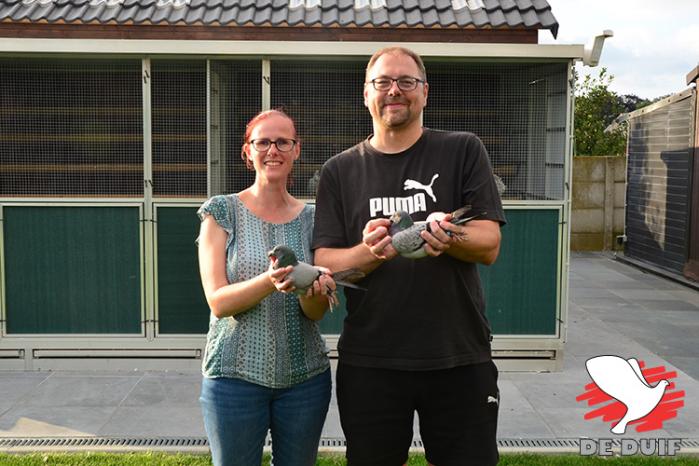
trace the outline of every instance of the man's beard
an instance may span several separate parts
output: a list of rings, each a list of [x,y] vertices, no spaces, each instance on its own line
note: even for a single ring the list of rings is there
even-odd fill
[[[408,102],[398,101],[394,101],[390,102],[385,102],[383,107],[381,109],[381,120],[387,128],[395,129],[405,126],[413,120],[413,115]],[[407,105],[398,112],[392,111],[393,112],[385,111],[385,106],[392,103],[402,103]]]

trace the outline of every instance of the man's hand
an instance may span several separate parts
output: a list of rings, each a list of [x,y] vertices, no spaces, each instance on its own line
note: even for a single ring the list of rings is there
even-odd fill
[[[455,225],[449,221],[452,219],[452,214],[448,214],[441,212],[434,212],[428,216],[427,221],[429,224],[429,231],[426,230],[421,232],[421,237],[426,241],[423,247],[429,256],[436,257],[442,254],[450,248],[454,241],[454,236],[458,235],[459,238],[467,237],[465,226]],[[452,236],[446,233],[451,232]]]
[[[371,220],[367,223],[363,231],[363,242],[369,249],[372,255],[378,259],[383,260],[390,260],[398,254],[391,242],[391,238],[388,234],[388,230],[390,226],[390,220],[382,218]]]

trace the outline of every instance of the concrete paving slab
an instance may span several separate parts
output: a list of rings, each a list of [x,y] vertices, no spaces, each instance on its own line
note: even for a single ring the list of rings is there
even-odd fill
[[[60,374],[56,373],[30,392],[18,402],[18,406],[49,407],[73,406],[78,407],[99,407],[118,406],[135,386],[140,378],[132,376],[97,376],[87,373],[81,376]]]
[[[699,307],[699,293],[695,290],[691,290],[686,288],[685,286],[680,289],[675,289],[668,291],[675,299],[679,299],[685,301]]]
[[[336,402],[331,402],[325,422],[323,428],[322,433],[322,437],[327,438],[345,438],[341,428],[340,423],[339,413]]]
[[[94,436],[115,411],[116,407],[105,407],[93,406],[89,407],[71,406],[56,407],[42,406],[23,406],[13,408],[0,417],[0,437],[55,437]]]
[[[157,407],[199,407],[199,396],[201,389],[201,375],[162,376],[149,373],[140,379],[120,405],[124,407],[136,407],[140,406]]]
[[[619,298],[619,296],[614,294],[609,290],[602,287],[597,287],[581,286],[579,287],[571,288],[569,291],[569,298],[572,298],[575,302],[576,298]],[[589,285],[586,282],[585,285]]]
[[[606,280],[604,274],[598,278],[605,280],[605,288],[613,290],[640,290],[647,289],[648,285],[639,280],[636,280],[632,278],[621,276],[624,278],[618,279],[613,278]]]
[[[636,322],[649,320],[654,318],[657,312],[634,306],[631,306],[617,309],[612,312],[604,309],[584,308],[586,312],[593,317],[598,319],[604,323],[617,325],[629,322]]]
[[[641,300],[635,300],[634,302],[639,304],[647,309],[655,311],[682,311],[699,312],[699,306],[695,305],[683,300],[665,299],[645,299]]]
[[[689,376],[696,380],[699,380],[699,358],[695,357],[687,356],[675,356],[659,354],[658,356],[666,360],[672,364],[672,365],[681,370]],[[699,400],[699,395],[693,399]]]
[[[552,379],[548,383],[542,380],[542,383],[534,382],[520,383],[516,385],[520,391],[536,410],[545,409],[565,408],[577,405],[576,397],[585,392],[585,385],[589,382],[585,379],[582,384],[577,382],[563,383],[557,383]]]
[[[551,430],[556,433],[557,438],[612,438],[616,435],[610,432],[611,424],[602,420],[601,418],[585,419],[585,414],[589,412],[590,408],[544,408],[539,411]],[[634,426],[630,426],[623,435],[624,438],[645,438],[649,437],[649,432],[636,432]],[[652,437],[672,438],[672,435],[662,429],[653,431]]]
[[[516,384],[509,380],[503,380],[501,379],[498,384],[501,398],[498,419],[498,436],[501,438],[547,438],[552,436],[553,434],[526,397],[520,391]]]
[[[568,335],[568,339],[566,343],[566,351],[570,354],[582,358],[586,360],[591,357],[597,356],[601,354],[627,354],[630,352],[639,352],[644,351],[642,345],[625,336],[618,331],[610,327],[608,323],[603,322],[598,319],[591,318],[586,321],[579,321],[580,327],[584,327],[584,331],[580,328],[570,331]]]
[[[663,291],[649,287],[646,289],[604,289],[612,295],[633,302],[636,300],[672,300],[673,298],[669,291]]]
[[[23,373],[4,373],[0,372],[0,416],[14,406],[22,397],[26,396],[47,379],[52,374],[46,373],[29,372]]]
[[[576,297],[572,298],[572,302],[586,309],[588,308],[598,310],[613,311],[624,308],[639,307],[632,302],[619,297],[612,297],[608,298],[598,297],[589,297],[586,296],[582,297]]]
[[[95,434],[102,436],[124,436],[175,437],[201,437],[206,436],[200,407],[179,407],[175,409],[171,406],[147,407],[140,406],[138,407],[120,407],[116,409],[106,423],[105,422]]]

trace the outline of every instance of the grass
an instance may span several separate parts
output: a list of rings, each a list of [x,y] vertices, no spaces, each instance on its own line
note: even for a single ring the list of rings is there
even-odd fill
[[[6,454],[0,453],[0,465],[5,466],[97,466],[203,466],[211,464],[209,455],[192,455],[157,453],[117,454],[98,453],[52,454]],[[684,456],[667,459],[637,456],[620,458],[616,457],[603,458],[599,457],[581,457],[577,455],[502,455],[500,466],[579,466],[598,465],[641,466],[667,465],[678,466],[699,466],[699,457]],[[344,457],[339,455],[322,455],[316,464],[318,466],[345,466]],[[411,455],[407,466],[427,466],[423,455]],[[265,455],[263,466],[269,466],[269,455]]]

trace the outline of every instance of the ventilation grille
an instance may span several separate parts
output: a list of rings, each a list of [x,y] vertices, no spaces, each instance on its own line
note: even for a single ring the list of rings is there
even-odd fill
[[[429,92],[428,104],[424,112],[424,125],[434,129],[472,132],[479,136],[488,151],[494,171],[507,186],[502,198],[510,200],[559,200],[564,198],[564,166],[566,143],[567,64],[447,62],[427,59],[426,63]]]
[[[250,186],[255,179],[254,172],[247,169],[241,157],[241,153],[246,125],[261,109],[262,95],[262,70],[260,61],[212,61],[210,81],[211,91],[210,103],[211,113],[210,142],[211,146],[210,163],[210,194],[226,194],[240,191]]]
[[[11,58],[0,60],[0,154],[0,196],[75,197],[143,197],[143,142],[141,64],[140,60],[39,58]]]
[[[324,162],[334,155],[343,151],[364,140],[371,132],[371,118],[363,103],[363,89],[365,61],[349,62],[305,61],[290,61],[274,60],[271,65],[271,99],[272,107],[281,107],[295,120],[297,132],[301,142],[301,154],[293,169],[293,182],[290,191],[294,196],[302,198],[315,198],[320,169]]]
[[[153,187],[154,195],[160,197],[207,197],[206,89],[206,62],[202,60],[183,61],[155,60],[152,63],[152,113]]]

